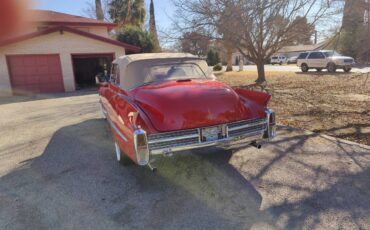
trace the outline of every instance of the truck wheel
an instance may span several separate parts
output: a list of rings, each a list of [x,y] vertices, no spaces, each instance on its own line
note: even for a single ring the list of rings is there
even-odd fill
[[[133,162],[127,155],[123,153],[118,144],[115,141],[115,146],[116,158],[119,163],[126,166],[127,165],[132,165],[133,163]]]
[[[323,70],[320,68],[315,69],[318,71],[316,72],[321,72]]]
[[[301,71],[304,72],[308,72],[309,68],[308,68],[307,64],[303,63],[301,66]]]
[[[344,72],[346,72],[347,73],[351,71],[351,67],[345,67],[343,68]]]
[[[327,67],[329,73],[330,72],[331,73],[335,73],[336,71],[336,65],[333,63],[329,63]]]

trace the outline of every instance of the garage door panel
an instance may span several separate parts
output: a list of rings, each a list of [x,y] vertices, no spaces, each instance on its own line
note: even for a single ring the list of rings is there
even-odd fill
[[[12,86],[15,92],[45,93],[60,92],[64,91],[63,81],[61,68],[59,55],[18,55],[14,56],[8,56],[7,58],[10,75]]]

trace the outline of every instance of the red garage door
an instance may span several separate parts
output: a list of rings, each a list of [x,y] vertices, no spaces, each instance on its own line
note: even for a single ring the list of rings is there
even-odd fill
[[[10,77],[11,82],[14,93],[41,93],[64,92],[64,88],[61,67],[59,55],[15,55],[13,56],[7,56],[7,60]]]

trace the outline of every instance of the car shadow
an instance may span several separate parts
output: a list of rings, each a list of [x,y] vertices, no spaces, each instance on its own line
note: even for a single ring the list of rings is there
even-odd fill
[[[279,126],[277,139],[257,151],[253,148],[242,149],[233,154],[229,152],[209,152],[182,154],[172,157],[158,159],[155,163],[159,170],[155,173],[146,168],[133,165],[124,167],[115,162],[114,149],[109,128],[103,119],[92,119],[84,122],[62,128],[55,132],[44,151],[39,157],[20,163],[20,167],[0,177],[0,206],[5,208],[0,208],[0,229],[48,229],[52,228],[75,229],[211,229],[291,229],[366,228],[370,223],[370,152],[368,147],[354,145],[314,133]]]
[[[77,124],[65,127],[55,132],[41,156],[21,163],[20,167],[0,178],[0,206],[7,208],[0,210],[0,228],[23,228],[48,229],[52,228],[95,229],[149,228],[158,229],[248,229],[254,226],[269,223],[271,219],[269,214],[260,210],[261,196],[247,180],[229,163],[231,152],[219,152],[200,154],[191,153],[170,158],[159,158],[154,164],[159,168],[155,174],[147,168],[133,165],[124,167],[115,161],[114,147],[108,125],[101,119],[94,119]]]

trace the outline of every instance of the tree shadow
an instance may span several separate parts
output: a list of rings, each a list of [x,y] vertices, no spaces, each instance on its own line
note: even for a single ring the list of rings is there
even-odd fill
[[[344,72],[338,72],[338,71],[334,73],[332,73],[325,71],[318,72],[316,71],[302,72],[296,71],[298,72],[294,72],[298,75],[304,75],[321,76],[337,76],[348,75],[352,75],[355,73],[351,72],[347,72],[349,73],[342,71]]]
[[[153,173],[146,168],[136,166],[124,167],[115,162],[114,149],[109,128],[105,121],[94,119],[60,129],[53,136],[42,154],[38,157],[21,163],[21,166],[0,178],[0,204],[2,208],[0,212],[0,228],[22,229],[26,228],[45,229],[55,228],[92,229],[130,229],[134,228],[175,229],[209,229],[292,228],[320,229],[336,228],[365,228],[370,226],[370,147],[355,145],[314,133],[286,127],[279,127],[277,138],[270,143],[266,143],[262,149],[248,148],[238,151],[232,155],[230,152],[208,152],[181,154],[171,158],[160,158],[155,163],[159,172]]]
[[[162,158],[157,160],[158,173],[153,173],[146,168],[137,166],[123,167],[115,161],[114,148],[109,128],[104,120],[95,119],[65,127],[55,132],[44,151],[39,157],[22,162],[20,167],[0,178],[0,206],[5,208],[0,210],[0,228],[21,229],[25,228],[46,229],[54,228],[93,229],[130,229],[134,228],[175,229],[248,229],[255,225],[269,223],[270,217],[268,213],[260,211],[261,197],[254,188],[229,162],[231,154],[227,152],[219,152],[199,154],[189,153],[170,158]]]
[[[289,128],[280,128],[280,137],[268,146],[261,154],[241,159],[235,158],[236,166],[257,189],[263,198],[261,209],[273,215],[278,227],[292,229],[366,229],[370,224],[370,147],[358,145],[314,133],[296,130]],[[254,166],[254,170],[247,169]]]

